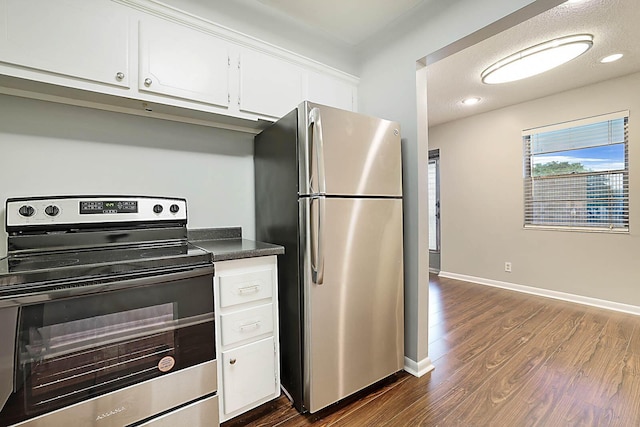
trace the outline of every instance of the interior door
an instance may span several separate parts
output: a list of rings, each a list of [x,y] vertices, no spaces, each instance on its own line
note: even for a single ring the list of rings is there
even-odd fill
[[[306,194],[320,194],[349,196],[353,195],[372,196],[402,196],[402,172],[400,127],[398,123],[339,109],[307,103],[306,115],[300,123],[307,123],[308,139],[307,144],[309,167],[308,188]]]
[[[324,198],[306,198],[301,201],[303,218],[308,219],[304,240],[306,249],[304,278],[305,320],[304,334],[305,338],[305,406],[313,413],[403,368],[404,350],[402,211],[402,199]],[[322,270],[315,280],[311,267]]]

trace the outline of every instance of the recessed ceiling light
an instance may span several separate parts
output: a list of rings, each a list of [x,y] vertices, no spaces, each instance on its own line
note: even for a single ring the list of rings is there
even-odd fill
[[[468,97],[470,98],[466,98],[461,101],[464,105],[473,105],[478,103],[479,101],[480,103],[481,98],[477,97]]]
[[[623,57],[623,54],[621,53],[617,53],[605,57],[600,60],[601,63],[608,63],[616,61]]]
[[[577,57],[588,50],[593,44],[593,36],[585,34],[562,37],[548,41],[528,48],[511,55],[493,64],[481,73],[481,80],[487,84],[499,84],[518,80],[533,76],[552,69]]]

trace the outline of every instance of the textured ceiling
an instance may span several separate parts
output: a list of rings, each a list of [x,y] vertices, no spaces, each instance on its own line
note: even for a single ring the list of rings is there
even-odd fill
[[[259,0],[260,2],[293,18],[302,22],[306,25],[317,29],[350,45],[357,45],[412,9],[426,0],[295,0]]]
[[[523,23],[427,67],[428,103],[428,114],[430,126],[519,103],[640,71],[640,6],[637,0],[585,0],[578,3],[564,3]],[[561,36],[584,33],[593,34],[595,43],[590,50],[574,60],[546,73],[523,80],[499,85],[486,85],[480,82],[480,74],[487,67],[504,57],[530,46]],[[598,61],[603,57],[618,52],[626,54],[620,61],[603,65]],[[469,96],[482,97],[481,103],[471,106],[463,106],[460,101]]]

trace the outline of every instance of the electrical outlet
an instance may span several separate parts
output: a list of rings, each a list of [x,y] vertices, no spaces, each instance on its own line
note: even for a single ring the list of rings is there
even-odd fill
[[[512,266],[511,262],[505,262],[504,268],[505,272],[511,272],[512,270]]]

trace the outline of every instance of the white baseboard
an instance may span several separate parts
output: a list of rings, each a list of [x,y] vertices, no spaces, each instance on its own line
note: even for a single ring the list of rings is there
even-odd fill
[[[567,293],[506,282],[465,275],[444,271],[440,271],[439,276],[441,277],[454,279],[484,285],[502,288],[544,297],[545,297],[607,309],[636,315],[640,315],[640,307],[616,302]]]
[[[412,360],[405,356],[404,361],[404,370],[410,374],[415,376],[420,377],[431,371],[435,368],[431,361],[429,357],[425,358],[418,362]]]

